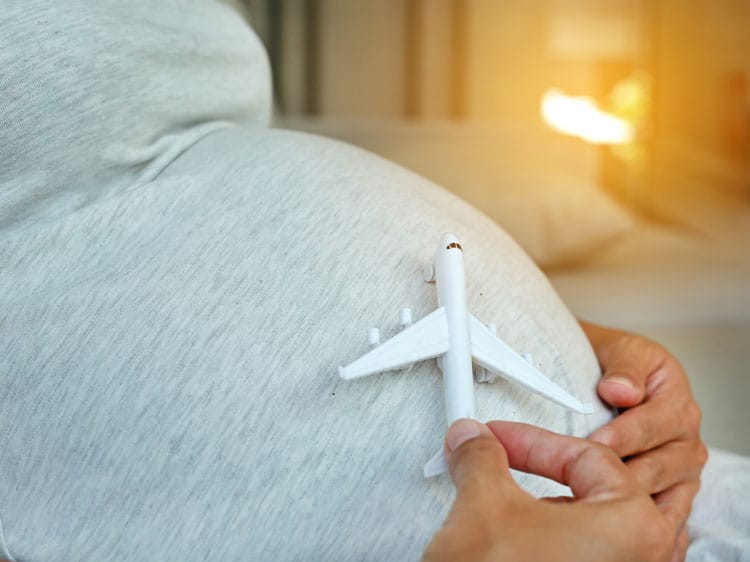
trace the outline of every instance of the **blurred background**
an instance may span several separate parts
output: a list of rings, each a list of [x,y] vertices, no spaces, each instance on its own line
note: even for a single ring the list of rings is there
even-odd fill
[[[704,435],[710,444],[749,454],[750,344],[750,0],[232,0],[266,43],[274,73],[275,126],[322,134],[362,146],[437,182],[472,203],[508,231],[546,273],[569,307],[581,318],[641,332],[667,345],[685,365],[704,413]]]

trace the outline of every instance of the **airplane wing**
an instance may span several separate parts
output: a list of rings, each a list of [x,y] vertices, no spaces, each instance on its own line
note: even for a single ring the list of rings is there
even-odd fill
[[[516,382],[531,391],[541,395],[565,407],[583,414],[589,414],[593,412],[593,406],[589,403],[582,403],[541,373],[490,331],[489,329],[472,315],[470,315],[470,332],[472,357],[477,364],[499,375]]]
[[[449,337],[445,309],[440,307],[419,321],[383,343],[345,367],[339,367],[339,375],[343,378],[349,380],[403,367],[419,361],[439,356],[447,352],[449,348]]]

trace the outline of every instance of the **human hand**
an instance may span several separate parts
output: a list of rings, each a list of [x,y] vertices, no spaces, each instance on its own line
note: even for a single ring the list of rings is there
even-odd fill
[[[540,562],[556,560],[669,561],[683,514],[679,504],[652,498],[610,448],[593,441],[559,435],[530,425],[493,421],[486,425],[464,419],[453,423],[445,437],[451,474],[457,490],[455,503],[441,530],[435,535],[424,555],[423,562],[533,561]],[[537,500],[520,488],[511,477],[508,467],[541,475],[570,486],[575,496],[567,501]]]
[[[593,346],[604,374],[598,386],[599,395],[611,405],[626,410],[611,422],[593,433],[590,438],[611,447],[625,462],[645,488],[660,501],[669,501],[680,505],[680,510],[684,515],[681,524],[680,538],[676,546],[674,560],[684,560],[689,540],[684,525],[690,512],[692,501],[700,486],[700,473],[707,459],[707,450],[700,438],[700,410],[692,395],[688,380],[678,361],[662,346],[643,337],[581,322],[582,326]]]

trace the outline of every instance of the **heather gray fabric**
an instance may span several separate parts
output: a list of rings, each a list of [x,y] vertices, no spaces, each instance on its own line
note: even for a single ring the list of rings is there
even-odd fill
[[[420,468],[440,445],[445,426],[439,373],[433,361],[403,373],[344,383],[335,368],[365,351],[365,328],[374,323],[388,333],[396,327],[399,307],[410,304],[419,318],[436,307],[435,288],[422,282],[420,273],[443,229],[458,232],[465,248],[471,310],[482,320],[498,322],[498,331],[520,350],[532,352],[547,372],[581,398],[593,400],[598,368],[584,337],[539,272],[502,232],[459,200],[398,167],[352,147],[301,134],[234,128],[215,133],[194,144],[151,182],[3,237],[0,256],[5,265],[0,290],[3,318],[0,340],[3,415],[0,436],[4,461],[0,467],[2,517],[10,550],[21,560],[137,559],[170,560],[416,559],[446,513],[453,491],[448,477],[423,481]],[[477,408],[483,417],[521,419],[564,432],[586,435],[590,421],[503,382],[477,388]],[[536,492],[551,491],[538,482]]]
[[[422,283],[420,273],[442,231],[454,231],[464,243],[470,309],[519,351],[530,352],[550,376],[583,400],[594,400],[598,368],[585,337],[540,272],[501,230],[466,204],[419,177],[356,148],[312,136],[264,129],[270,107],[268,66],[258,41],[228,9],[212,2],[89,2],[6,1],[0,14],[0,225],[0,553],[25,562],[61,560],[416,560],[451,504],[453,489],[447,476],[425,482],[420,468],[440,444],[445,429],[439,373],[433,361],[404,372],[344,383],[335,368],[365,351],[365,327],[379,324],[386,337],[397,323],[398,307],[411,305],[418,319],[437,305],[433,287]],[[583,436],[610,416],[602,406],[589,418],[571,414],[506,382],[476,387],[480,417],[522,420]],[[518,477],[533,493],[557,493],[558,488],[543,480]]]
[[[26,219],[51,220],[84,205],[154,179],[172,159],[198,139],[227,121],[248,126],[266,125],[270,116],[270,72],[264,50],[255,35],[230,8],[205,0],[172,0],[123,2],[112,0],[47,2],[43,0],[3,0],[0,11],[0,227],[14,226]]]
[[[688,527],[691,542],[686,562],[750,562],[750,458],[727,451],[712,449],[702,475],[702,487],[695,499]]]

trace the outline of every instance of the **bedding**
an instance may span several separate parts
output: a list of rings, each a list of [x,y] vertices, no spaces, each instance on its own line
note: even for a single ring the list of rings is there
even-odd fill
[[[676,326],[717,323],[750,324],[750,255],[745,246],[750,239],[750,232],[733,231],[730,236],[715,237],[678,226],[641,221],[638,227],[612,244],[604,251],[591,255],[584,265],[553,269],[549,273],[554,285],[577,314],[596,322],[616,322],[623,327]],[[746,212],[750,218],[750,206]]]

